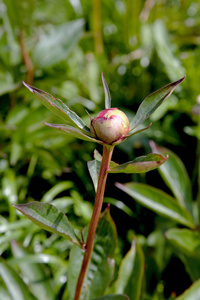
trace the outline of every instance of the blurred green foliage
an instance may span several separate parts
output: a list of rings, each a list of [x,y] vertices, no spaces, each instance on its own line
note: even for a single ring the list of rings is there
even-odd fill
[[[85,109],[93,116],[104,108],[103,93],[100,74],[103,72],[112,96],[112,106],[120,108],[131,118],[141,102],[147,95],[159,88],[186,75],[186,80],[156,112],[151,118],[153,125],[144,133],[132,137],[115,148],[114,159],[121,163],[132,159],[139,154],[146,154],[150,152],[149,139],[174,151],[183,161],[191,180],[193,199],[200,201],[200,159],[200,93],[199,88],[200,66],[200,40],[199,36],[200,22],[200,3],[196,0],[168,0],[158,1],[150,0],[142,1],[130,0],[94,1],[72,0],[0,0],[0,214],[0,234],[1,275],[4,280],[0,280],[0,293],[4,299],[14,299],[13,292],[8,290],[5,285],[6,281],[2,274],[7,274],[24,290],[24,281],[18,278],[19,273],[28,285],[32,294],[24,292],[25,299],[65,299],[65,291],[69,253],[72,246],[69,242],[58,236],[41,230],[17,213],[11,204],[40,200],[54,204],[66,214],[75,228],[79,229],[88,224],[92,210],[94,192],[87,168],[87,161],[92,160],[95,145],[74,139],[45,126],[44,121],[53,123],[57,119],[45,108],[22,85],[22,80],[61,99],[90,125]],[[199,276],[198,272],[192,277],[186,266],[197,263],[199,259],[178,253],[165,238],[164,232],[175,224],[170,221],[157,215],[136,203],[114,186],[115,180],[120,182],[135,181],[150,184],[171,193],[160,178],[157,171],[144,175],[109,175],[106,193],[107,199],[111,204],[111,214],[115,220],[119,237],[118,248],[115,255],[116,261],[116,269],[115,280],[122,258],[128,250],[134,233],[145,254],[145,261],[148,267],[145,273],[145,282],[143,286],[143,299],[173,299],[184,292]],[[34,286],[34,282],[39,282],[42,278],[47,279],[45,285]],[[173,245],[174,232],[169,231],[168,236]],[[27,259],[24,263],[16,259],[22,256]],[[192,291],[200,287],[197,281]],[[29,273],[26,268],[32,268]],[[33,277],[28,277],[32,271]]]

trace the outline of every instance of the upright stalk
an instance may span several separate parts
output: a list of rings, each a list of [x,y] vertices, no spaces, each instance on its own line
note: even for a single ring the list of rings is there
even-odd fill
[[[103,153],[100,171],[99,175],[98,182],[97,190],[95,200],[93,213],[90,224],[88,232],[87,240],[85,248],[85,252],[83,260],[82,265],[77,284],[76,289],[75,296],[74,300],[79,300],[81,295],[81,292],[84,280],[85,277],[88,269],[91,258],[92,253],[94,244],[94,239],[97,226],[102,207],[105,188],[107,176],[107,171],[109,167],[113,151],[114,146],[106,145],[106,143],[103,147]]]

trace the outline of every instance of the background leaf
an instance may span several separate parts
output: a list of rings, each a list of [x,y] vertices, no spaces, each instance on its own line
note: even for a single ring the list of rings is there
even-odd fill
[[[183,294],[176,298],[176,300],[198,300],[200,296],[200,280],[199,280],[195,282],[190,288],[186,290]]]
[[[137,183],[129,183],[124,185],[117,183],[116,186],[128,194],[141,204],[147,207],[162,216],[167,217],[179,223],[187,226],[191,228],[194,228],[193,220],[191,216],[188,211],[181,207],[173,198],[162,191],[153,187],[149,186],[145,184]]]
[[[144,255],[139,245],[136,244],[136,239],[134,239],[132,245],[131,249],[129,251],[123,259],[119,270],[119,274],[117,279],[115,283],[115,287],[116,293],[123,293],[128,295],[130,299],[139,300],[141,296],[142,285],[144,270]]]

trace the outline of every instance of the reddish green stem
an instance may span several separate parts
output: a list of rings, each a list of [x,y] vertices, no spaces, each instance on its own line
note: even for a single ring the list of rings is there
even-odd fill
[[[86,276],[89,265],[91,258],[92,253],[94,244],[94,239],[97,226],[102,207],[105,188],[107,176],[107,172],[109,167],[113,151],[114,146],[104,145],[103,148],[103,153],[100,171],[98,181],[96,196],[95,200],[93,213],[90,224],[87,237],[86,248],[83,260],[82,265],[77,284],[76,289],[75,297],[74,300],[79,300],[81,295],[81,292],[85,276]]]

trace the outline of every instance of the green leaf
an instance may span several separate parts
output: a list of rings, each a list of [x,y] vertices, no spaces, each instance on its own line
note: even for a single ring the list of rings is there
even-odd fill
[[[103,296],[106,289],[113,275],[114,271],[114,262],[113,257],[116,246],[117,240],[117,234],[115,225],[110,215],[108,207],[101,216],[98,224],[94,243],[94,247],[91,260],[87,274],[84,283],[82,293],[82,300],[91,300],[99,296]],[[76,246],[74,246],[70,254],[69,266],[68,271],[68,282],[69,300],[74,299],[75,290],[82,262],[84,251]],[[86,239],[88,227],[83,231],[84,239]]]
[[[97,139],[90,137],[92,136],[84,133],[79,129],[73,127],[69,125],[61,124],[53,124],[47,123],[45,122],[46,125],[53,128],[60,130],[76,138],[78,138],[86,141],[100,143],[98,144],[102,144],[104,143],[99,140],[95,140]]]
[[[108,295],[98,298],[92,299],[95,300],[129,300],[128,296],[124,295]]]
[[[158,154],[149,154],[146,156],[142,156],[137,158],[132,161],[119,165],[118,164],[115,166],[109,168],[108,173],[140,173],[147,172],[154,169],[158,167],[165,162],[168,158],[168,156],[167,155],[165,159],[162,155]]]
[[[1,259],[0,262],[0,275],[5,284],[12,299],[19,300],[36,300],[36,299],[31,293],[28,288],[25,284],[21,278],[16,272],[16,271],[7,264]]]
[[[181,295],[174,300],[199,300],[200,298],[200,280],[199,280],[197,281],[191,285],[189,289],[188,289]]]
[[[65,215],[52,205],[48,203],[33,202],[29,202],[31,203],[14,205],[13,206],[26,216],[34,223],[40,227],[51,232],[56,233],[66,238],[72,242],[80,246],[81,246],[81,242],[80,241],[76,235],[71,225],[68,220],[67,216]]]
[[[191,230],[187,229],[181,229],[173,228],[169,230],[168,230],[165,235],[169,242],[177,249],[183,253],[192,257],[198,257],[200,260],[200,234]]]
[[[111,107],[111,97],[109,89],[107,84],[104,78],[103,73],[101,74],[103,86],[105,95],[105,109],[110,109]]]
[[[53,201],[54,198],[58,195],[64,191],[65,191],[73,187],[74,185],[75,184],[71,181],[63,181],[61,182],[60,182],[53,186],[50,190],[45,193],[41,201],[44,202],[49,202]]]
[[[130,299],[139,300],[141,295],[142,284],[144,271],[144,255],[140,247],[136,243],[136,239],[134,239],[131,248],[122,261],[119,271],[119,274],[117,279],[115,283],[115,289],[116,293],[124,293],[128,295]]]
[[[136,201],[160,215],[166,217],[191,228],[194,228],[193,220],[189,212],[180,206],[172,197],[160,190],[156,188],[149,186],[145,184],[137,183],[130,183],[123,185],[117,182],[116,186],[128,194],[136,200]]]
[[[150,141],[150,145],[153,152],[159,153],[163,155],[169,154],[169,158],[166,163],[159,168],[159,171],[165,182],[169,188],[170,188],[174,195],[177,199],[180,205],[186,208],[191,212],[192,210],[192,189],[191,182],[186,169],[183,163],[179,157],[173,152],[170,150],[166,148],[160,147],[157,145],[152,141]]]
[[[86,134],[90,134],[90,130],[79,116],[74,112],[69,109],[65,103],[64,103],[59,99],[55,98],[51,95],[43,91],[29,85],[24,82],[23,81],[24,86],[31,92],[37,96],[37,97],[42,103],[44,105],[51,111],[63,119],[70,124],[79,128]]]
[[[83,19],[77,19],[72,21],[64,23],[53,30],[49,33],[45,35],[43,33],[32,53],[33,63],[41,68],[47,68],[51,67],[60,62],[66,59],[70,52],[77,43],[81,37],[83,31],[84,21]]]
[[[130,131],[131,131],[146,120],[172,93],[177,86],[184,80],[186,76],[185,76],[179,80],[169,84],[154,92],[146,97],[143,101],[139,107],[135,116],[132,120],[130,124]]]
[[[24,258],[29,252],[24,248],[18,244],[16,242],[12,241],[12,251],[14,255],[15,258],[22,258],[21,263],[19,263],[19,268],[21,272],[23,277],[27,280],[31,291],[35,296],[38,300],[51,300],[55,299],[55,297],[53,289],[51,285],[50,280],[47,273],[44,268],[42,264],[37,263],[33,263],[31,260],[25,261],[24,262]]]

